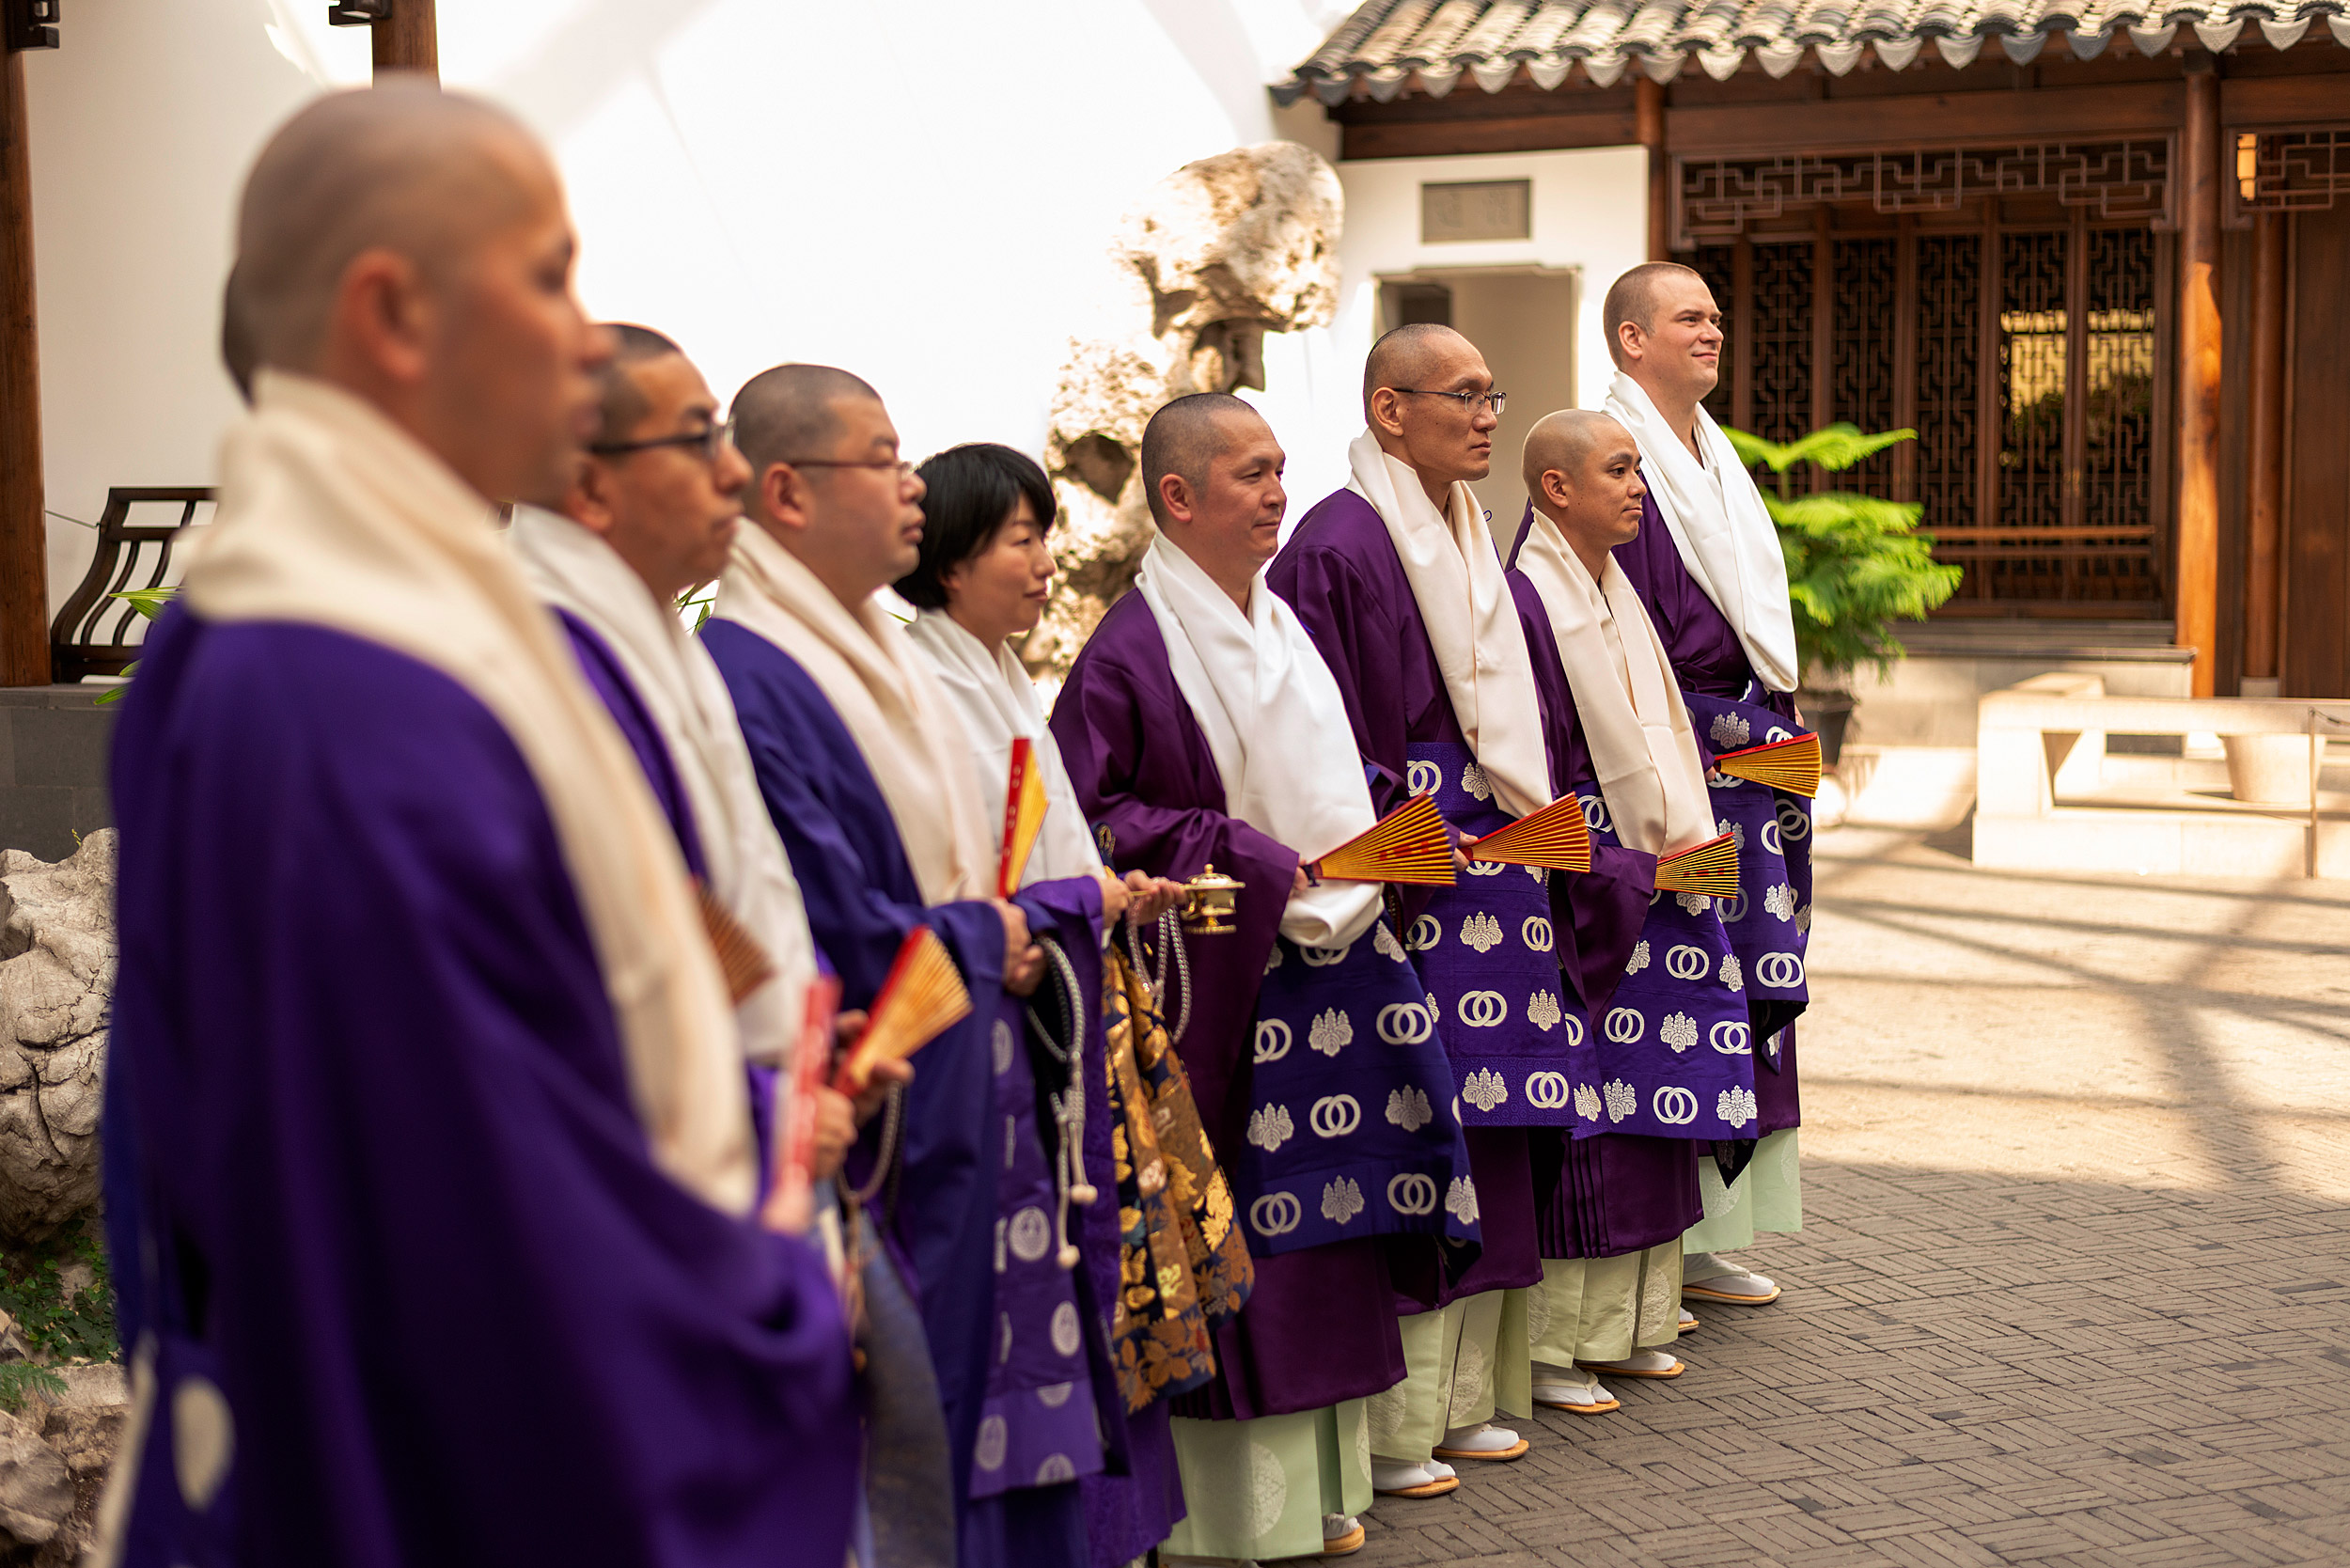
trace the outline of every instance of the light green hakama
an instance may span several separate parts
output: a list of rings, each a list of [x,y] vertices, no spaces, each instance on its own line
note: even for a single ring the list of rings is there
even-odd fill
[[[1372,1504],[1366,1401],[1355,1400],[1333,1407],[1241,1421],[1173,1420],[1171,1424],[1187,1513],[1162,1548],[1163,1555],[1230,1559],[1263,1559],[1320,1554],[1324,1514],[1359,1514]]]
[[[1439,1310],[1398,1319],[1407,1370],[1404,1381],[1368,1401],[1371,1451],[1382,1460],[1419,1465],[1428,1461],[1446,1432],[1489,1420],[1499,1411],[1524,1419],[1532,1409],[1526,1291],[1495,1291],[1463,1298]]]
[[[1643,1251],[1606,1259],[1543,1260],[1543,1284],[1527,1294],[1534,1298],[1528,1328],[1533,1364],[1569,1370],[1578,1361],[1608,1362],[1625,1359],[1637,1349],[1669,1347],[1677,1341],[1682,1253],[1678,1243],[1668,1242]]]
[[[1704,1211],[1704,1218],[1682,1238],[1684,1253],[1725,1253],[1751,1246],[1758,1231],[1793,1232],[1801,1231],[1801,1193],[1798,1128],[1787,1128],[1761,1139],[1750,1163],[1735,1184],[1725,1186],[1711,1157],[1700,1157],[1699,1170]]]

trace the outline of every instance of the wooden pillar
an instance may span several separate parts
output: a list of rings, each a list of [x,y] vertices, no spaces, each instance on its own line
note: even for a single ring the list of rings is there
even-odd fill
[[[394,0],[390,16],[371,23],[373,71],[379,78],[388,71],[416,71],[438,81],[435,0]]]
[[[1919,329],[1916,215],[1904,212],[1897,221],[1893,361],[1893,427],[1916,429],[1919,421],[1918,375],[1918,337]],[[1900,501],[1917,501],[1919,496],[1919,442],[1914,440],[1893,447],[1893,495]]]
[[[2248,542],[2245,591],[2243,675],[2248,680],[2274,681],[2280,671],[2280,615],[2283,488],[2287,216],[2274,212],[2261,213],[2256,220],[2248,366]]]
[[[1731,358],[1733,380],[1731,402],[1731,425],[1744,431],[1755,431],[1753,394],[1755,353],[1754,322],[1758,314],[1754,300],[1753,248],[1751,239],[1742,232],[1734,243],[1732,259]]]
[[[338,0],[330,7],[329,21],[337,26],[365,24],[370,27],[373,72],[378,79],[392,71],[416,71],[438,81],[435,0]]]
[[[1830,234],[1830,211],[1824,203],[1812,209],[1814,231],[1810,308],[1810,357],[1811,361],[1810,429],[1819,430],[1834,420],[1833,379],[1836,306],[1833,243]],[[1830,473],[1815,464],[1809,464],[1810,491],[1817,492],[1832,489],[1836,480]]]
[[[0,686],[47,685],[51,679],[47,622],[45,487],[41,431],[24,55],[9,49],[0,72]]]
[[[1666,86],[1640,71],[1635,78],[1636,137],[1648,152],[1648,259],[1653,262],[1669,259],[1670,218],[1670,170],[1666,146]]]
[[[2215,694],[2218,536],[2219,401],[2222,368],[2222,332],[2217,293],[2219,247],[2219,82],[2210,59],[2194,60],[2186,78],[2186,110],[2176,172],[2181,196],[2180,336],[2178,363],[2177,433],[2179,478],[2176,542],[2176,646],[2194,649],[2193,694],[2205,698]]]
[[[2005,408],[2000,359],[2001,331],[2000,318],[2005,301],[1998,197],[1985,199],[1982,246],[1980,304],[1977,325],[1978,401],[1976,441],[1977,492],[1976,526],[1991,530],[2000,525],[2001,499],[1999,457],[2003,449]],[[1994,584],[1986,568],[1992,557],[1981,557],[1975,573],[1982,597],[1991,597]]]

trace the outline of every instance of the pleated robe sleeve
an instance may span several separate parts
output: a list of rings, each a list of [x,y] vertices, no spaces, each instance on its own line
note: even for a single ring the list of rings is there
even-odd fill
[[[120,839],[120,942],[106,1121],[110,1240],[125,1290],[122,1341],[156,1375],[159,1416],[119,1463],[138,1468],[123,1560],[136,1567],[231,1560],[256,1568],[548,1562],[682,1568],[840,1562],[855,1471],[848,1338],[823,1262],[811,1247],[709,1208],[656,1169],[632,1105],[617,1027],[550,817],[518,749],[485,708],[440,671],[342,633],[282,623],[213,626],[176,610],[156,628],[117,731],[112,771]],[[208,1474],[176,1411],[210,1387],[228,1422],[227,1480],[192,1497],[184,1478]]]

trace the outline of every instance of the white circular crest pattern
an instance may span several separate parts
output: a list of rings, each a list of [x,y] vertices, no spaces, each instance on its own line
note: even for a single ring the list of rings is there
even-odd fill
[[[1032,1262],[1042,1259],[1050,1245],[1051,1223],[1041,1207],[1029,1206],[1020,1209],[1013,1216],[1009,1231],[1009,1246],[1013,1255],[1024,1262]]]
[[[1651,1109],[1656,1120],[1668,1125],[1684,1125],[1694,1121],[1699,1112],[1699,1105],[1694,1092],[1681,1086],[1664,1086],[1657,1089],[1652,1098]]]
[[[1317,1136],[1326,1139],[1352,1135],[1359,1127],[1361,1120],[1361,1105],[1353,1095],[1340,1093],[1317,1099],[1309,1111],[1308,1123]]]
[[[1494,1027],[1507,1021],[1510,1006],[1501,993],[1490,989],[1465,992],[1458,1000],[1458,1015],[1462,1024],[1474,1027]]]

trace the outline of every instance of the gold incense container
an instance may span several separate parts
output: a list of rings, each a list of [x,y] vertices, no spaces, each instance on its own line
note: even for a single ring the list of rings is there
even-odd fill
[[[1231,922],[1236,908],[1237,895],[1246,885],[1218,872],[1211,863],[1204,870],[1185,883],[1185,897],[1182,916],[1183,927],[1187,933],[1202,935],[1228,933],[1237,929]]]

